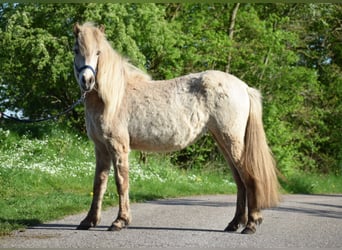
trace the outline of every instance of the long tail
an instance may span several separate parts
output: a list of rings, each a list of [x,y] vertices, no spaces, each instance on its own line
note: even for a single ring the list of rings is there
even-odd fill
[[[277,177],[277,171],[275,162],[267,142],[262,120],[262,106],[261,95],[259,91],[252,88],[248,88],[248,92],[250,100],[250,110],[245,136],[245,149],[242,158],[242,164],[247,173],[254,182],[256,206],[261,209],[276,206],[279,201],[279,185]]]

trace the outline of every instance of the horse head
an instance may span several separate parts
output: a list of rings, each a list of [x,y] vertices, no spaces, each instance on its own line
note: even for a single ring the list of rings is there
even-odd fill
[[[102,26],[98,29],[91,24],[87,24],[80,26],[77,22],[74,26],[74,33],[76,40],[74,47],[74,71],[76,79],[82,91],[87,92],[93,90],[96,85],[97,68],[99,57],[101,53],[100,41],[101,41],[98,37],[104,34],[104,27]]]

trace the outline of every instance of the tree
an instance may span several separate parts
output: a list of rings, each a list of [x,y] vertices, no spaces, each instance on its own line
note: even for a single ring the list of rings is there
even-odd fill
[[[66,19],[66,13],[72,16],[76,11],[70,6],[60,9],[53,5],[25,4],[26,5],[17,4],[15,5],[3,5],[2,9],[0,37],[2,37],[0,47],[0,66],[2,70],[1,79],[2,97],[1,104],[11,110],[22,110],[25,116],[40,117],[61,110],[68,106],[78,96],[78,92],[72,79],[73,75],[72,68],[72,49],[71,32],[65,27],[71,27],[72,20]]]
[[[327,34],[331,31],[319,31],[315,22],[323,22],[327,19],[335,22],[333,33],[337,38],[339,21],[338,6],[293,4],[269,4],[265,5],[251,4],[245,4],[238,6],[240,11],[236,12],[237,6],[226,4],[184,4],[176,6],[176,15],[172,15],[170,20],[180,23],[185,39],[183,59],[184,65],[184,73],[209,69],[213,68],[223,70],[228,68],[230,72],[241,78],[249,84],[260,89],[264,96],[264,111],[265,125],[269,140],[278,161],[278,165],[283,172],[290,174],[299,170],[324,171],[325,166],[338,166],[337,162],[332,159],[332,155],[324,153],[323,145],[327,148],[335,148],[334,152],[339,151],[341,139],[340,134],[336,135],[336,139],[330,137],[325,120],[326,115],[333,111],[335,120],[341,109],[324,109],[321,105],[325,98],[323,93],[332,93],[321,82],[322,75],[313,65],[303,64],[303,56],[299,49],[302,44],[306,53],[314,48],[304,36],[310,36],[309,27],[317,32],[313,37],[317,42],[321,39],[318,34]],[[183,161],[186,154],[189,159],[198,151],[203,157],[203,148],[212,148],[212,143],[205,145],[200,141],[201,149],[188,148],[178,154]],[[327,64],[330,59],[325,53],[321,58],[321,62],[325,62],[325,70],[334,68]],[[234,18],[234,41],[231,38],[232,33],[223,32],[232,26]],[[325,14],[325,18],[318,18],[312,12],[319,13],[318,10]],[[333,75],[335,84],[340,82],[337,70]],[[338,128],[341,122],[334,122],[330,118],[329,123]],[[327,48],[334,48],[335,53],[340,50],[328,44]],[[326,145],[334,141],[335,147],[330,147]],[[207,150],[207,155],[213,155],[211,150]],[[327,12],[326,8],[336,10]],[[323,164],[321,157],[326,159]],[[328,100],[340,99],[336,97]],[[341,131],[336,128],[332,131]],[[339,105],[334,101],[335,107]]]
[[[324,139],[318,140],[315,146],[319,149],[313,153],[313,157],[317,163],[321,172],[328,172],[332,170],[342,173],[342,136],[341,132],[342,128],[342,105],[341,101],[342,97],[342,31],[341,27],[342,7],[340,4],[327,4],[313,5],[307,5],[307,14],[302,22],[305,22],[305,32],[301,33],[301,41],[306,42],[297,48],[301,58],[300,64],[313,69],[317,72],[319,82],[322,87],[322,92],[316,105],[321,107],[320,119],[311,127],[315,127],[319,137]]]
[[[62,110],[79,97],[79,90],[75,81],[73,71],[73,57],[72,50],[74,41],[72,27],[75,22],[83,22],[91,20],[96,23],[103,24],[107,27],[106,32],[108,39],[116,50],[129,58],[136,65],[149,71],[156,77],[165,77],[171,69],[172,62],[177,69],[177,54],[174,48],[175,40],[164,18],[164,9],[160,6],[153,4],[66,4],[18,4],[12,5],[2,4],[0,35],[2,39],[0,43],[0,66],[2,70],[0,84],[1,97],[0,106],[12,110],[21,110],[25,116],[34,117],[45,116]],[[68,119],[72,118],[72,122],[82,129],[83,125],[83,107],[78,107]],[[159,63],[167,64],[170,68],[162,67]]]
[[[230,40],[233,40],[234,34],[235,23],[236,17],[240,4],[241,3],[236,3],[233,10],[231,15],[230,18],[230,22],[228,32],[228,36]],[[228,55],[227,63],[225,71],[229,74],[231,62],[232,58],[231,51],[230,52],[229,50]]]
[[[269,142],[278,161],[278,165],[282,172],[289,175],[297,171],[342,172],[342,136],[341,132],[342,116],[342,84],[341,73],[342,55],[341,30],[342,10],[340,4],[230,4],[200,3],[192,4],[179,3],[167,4],[4,4],[0,5],[0,109],[22,110],[25,116],[36,117],[55,113],[62,110],[78,98],[80,93],[73,74],[73,58],[72,51],[74,40],[71,28],[75,22],[92,21],[106,26],[106,34],[114,49],[130,59],[132,63],[151,74],[156,79],[166,79],[190,73],[212,69],[227,71],[237,76],[253,87],[260,89],[264,98],[264,121]],[[172,154],[172,159],[178,163],[187,159],[197,159],[186,163],[194,165],[203,165],[210,160],[217,160],[220,156],[211,139],[204,137],[199,143],[181,152]],[[70,125],[84,130],[83,107],[79,107],[63,121],[70,121]]]

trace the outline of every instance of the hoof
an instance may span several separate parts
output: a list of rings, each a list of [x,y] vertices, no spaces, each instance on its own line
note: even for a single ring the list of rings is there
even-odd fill
[[[124,228],[127,228],[129,224],[129,222],[125,220],[121,219],[117,219],[117,220],[112,223],[112,224],[108,229],[108,231],[119,231]]]
[[[226,232],[234,232],[238,230],[239,226],[239,223],[238,225],[234,224],[230,224],[223,230]]]
[[[252,221],[249,221],[246,226],[242,231],[241,234],[254,234],[256,231],[256,227],[261,224],[262,224],[263,220],[263,218],[261,217],[258,218]]]
[[[80,224],[76,229],[79,230],[87,230],[92,227],[95,227],[100,220],[97,220],[96,224],[95,222],[90,222],[87,220],[83,220]]]
[[[262,223],[263,219],[261,217],[256,220],[252,222],[249,222],[246,226],[242,231],[241,234],[254,234],[256,231],[256,227]]]
[[[226,232],[233,232],[237,231],[240,227],[241,226],[245,226],[247,222],[247,220],[245,216],[241,216],[237,217],[234,217],[234,218],[228,225],[224,230]]]
[[[243,234],[253,234],[257,231],[256,230],[255,228],[251,228],[247,227],[240,233]]]
[[[118,227],[114,225],[111,225],[108,229],[107,231],[121,231],[122,229],[122,227]]]

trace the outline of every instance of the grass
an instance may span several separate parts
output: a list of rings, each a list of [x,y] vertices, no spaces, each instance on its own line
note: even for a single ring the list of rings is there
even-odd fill
[[[85,137],[76,132],[61,128],[58,124],[45,123],[37,125],[10,125],[3,123],[0,129],[0,224],[0,236],[8,234],[12,231],[79,212],[85,211],[89,208],[92,197],[92,189],[94,166],[93,144]],[[174,197],[203,194],[231,194],[236,193],[236,187],[230,174],[220,168],[213,168],[206,170],[183,170],[173,166],[166,156],[154,154],[148,155],[146,164],[140,162],[138,153],[133,151],[130,157],[130,197],[133,202],[162,198]],[[302,174],[290,176],[283,184],[284,192],[295,193],[342,193],[342,184],[340,176],[326,176]],[[113,176],[109,181],[107,191],[104,198],[104,206],[116,205],[118,201]]]
[[[280,182],[282,186],[288,193],[315,194],[323,194],[342,193],[342,180],[341,176],[339,176],[332,174],[325,175],[321,174],[308,174],[303,172],[299,172],[287,177],[287,181]]]
[[[81,136],[74,132],[59,128],[58,125],[44,124],[40,125],[17,125],[0,129],[0,147],[1,151],[0,158],[0,235],[5,235],[16,229],[20,229],[46,221],[59,218],[69,214],[85,211],[89,208],[92,197],[92,189],[94,166],[93,144],[86,138]],[[193,170],[189,171],[181,170],[173,166],[163,156],[149,155],[147,164],[139,163],[137,152],[133,152],[130,157],[130,197],[133,202],[162,198],[199,194],[230,193],[236,193],[236,187],[229,175],[224,175],[214,171],[209,172]],[[104,206],[117,205],[118,199],[112,170],[104,200]]]

